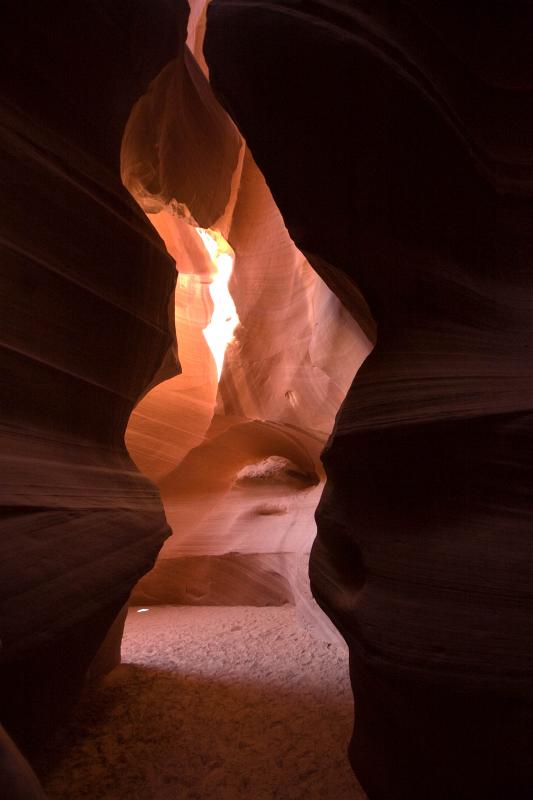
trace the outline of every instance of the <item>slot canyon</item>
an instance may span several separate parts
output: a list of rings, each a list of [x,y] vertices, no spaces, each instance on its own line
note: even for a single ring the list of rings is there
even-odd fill
[[[87,0],[84,4],[5,0],[0,11],[1,292],[0,797],[10,800],[178,800],[525,800],[533,795],[533,544],[531,540],[533,257],[533,8],[522,2],[476,4],[373,0]]]

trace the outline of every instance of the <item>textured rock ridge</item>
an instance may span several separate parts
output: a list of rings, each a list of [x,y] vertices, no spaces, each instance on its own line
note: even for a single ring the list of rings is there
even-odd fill
[[[120,182],[120,141],[131,107],[162,67],[175,56],[186,27],[187,6],[163,2],[20,3],[3,3],[0,49],[0,181],[3,211],[0,224],[2,313],[0,341],[3,378],[0,403],[1,526],[0,563],[0,718],[19,740],[36,739],[74,698],[97,648],[139,577],[150,568],[168,530],[156,487],[135,468],[124,446],[124,431],[133,406],[150,385],[177,370],[173,318],[169,310],[176,274],[161,242]]]
[[[208,11],[206,54],[212,85],[245,137],[297,246],[340,298],[356,283],[378,325],[377,344],[348,391],[323,457],[328,479],[318,512],[318,535],[310,563],[313,592],[350,645],[352,682],[356,698],[356,727],[349,755],[370,800],[528,797],[533,783],[529,748],[532,737],[531,520],[532,298],[533,82],[530,9],[517,2],[497,9],[432,3],[293,2],[265,3],[248,0],[214,0]]]

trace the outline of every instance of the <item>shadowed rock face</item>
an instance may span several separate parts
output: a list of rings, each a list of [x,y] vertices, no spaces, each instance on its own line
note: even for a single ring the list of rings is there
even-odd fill
[[[385,4],[213,0],[208,16],[207,53],[213,85],[250,145],[242,187],[258,200],[266,197],[259,165],[295,243],[368,334],[373,326],[360,290],[379,326],[378,343],[348,393],[323,458],[329,480],[318,511],[319,530],[310,568],[315,595],[349,642],[358,720],[350,757],[372,800],[529,797],[531,724],[527,703],[531,686],[531,550],[530,539],[531,369],[532,135],[530,14],[520,2],[496,13],[428,2]],[[198,104],[200,75],[186,55],[192,84],[169,62],[182,57],[187,11],[184,3],[158,0],[39,4],[4,1],[0,48],[1,100],[2,284],[1,354],[4,377],[0,408],[2,538],[0,546],[0,717],[18,738],[33,739],[75,696],[94,654],[136,580],[150,567],[168,531],[155,487],[135,469],[123,445],[125,427],[132,408],[149,387],[177,371],[171,304],[176,273],[161,243],[119,182],[121,137],[132,107],[156,76],[165,75],[179,97]],[[286,424],[305,389],[263,392],[267,361],[251,370],[253,358],[233,358],[221,387],[221,403],[239,417],[234,386],[246,371],[249,404],[231,435],[255,441],[254,461],[232,461],[233,474],[253,462],[256,484],[265,460],[277,455],[294,464],[292,453],[256,448],[266,404]],[[186,187],[188,206],[203,226],[226,212],[232,189],[209,177],[213,193],[195,209],[199,174],[159,171],[155,160],[141,184],[150,196],[173,200],[172,181]],[[231,132],[221,142],[226,185],[235,167],[239,137]],[[250,254],[247,209],[224,222]],[[275,520],[286,515],[283,501],[259,504],[256,517]],[[327,414],[317,405],[310,416],[322,431],[332,409],[326,381]],[[318,287],[313,298],[332,309],[339,308]],[[253,300],[254,288],[242,281],[241,300]],[[168,478],[166,466],[151,458],[152,467]],[[224,424],[213,439],[227,439]]]
[[[30,766],[18,750],[4,729],[0,725],[0,777],[3,794],[11,800],[46,800],[46,796]]]
[[[121,184],[119,159],[122,133],[132,105],[176,52],[185,33],[187,6],[165,0],[38,4],[3,2],[0,42],[0,191],[2,196],[1,241],[1,356],[3,377],[0,402],[1,497],[2,523],[0,550],[0,718],[19,740],[36,738],[72,700],[104,635],[139,577],[149,569],[169,532],[156,488],[133,466],[124,445],[124,430],[134,404],[150,384],[177,370],[171,302],[176,270],[156,234]]]
[[[356,697],[356,728],[349,755],[371,800],[527,797],[533,781],[529,748],[533,733],[531,715],[531,529],[532,377],[531,373],[533,212],[533,72],[530,13],[521,3],[490,12],[428,2],[409,2],[392,9],[387,3],[261,3],[244,0],[213,0],[208,12],[206,54],[212,85],[245,137],[296,244],[341,299],[355,282],[378,324],[378,342],[349,390],[323,457],[328,480],[317,515],[319,530],[310,565],[314,594],[350,645],[352,682]]]

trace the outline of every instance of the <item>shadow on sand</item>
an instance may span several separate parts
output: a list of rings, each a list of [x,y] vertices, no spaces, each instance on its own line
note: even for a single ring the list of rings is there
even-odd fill
[[[200,678],[178,672],[124,663],[84,696],[73,720],[50,741],[35,765],[51,800],[86,798],[92,800],[210,800],[273,800],[357,800],[364,797],[350,770],[344,753],[351,731],[352,707],[346,696],[334,697],[316,687],[289,689],[276,683],[276,676],[263,676],[260,684]]]

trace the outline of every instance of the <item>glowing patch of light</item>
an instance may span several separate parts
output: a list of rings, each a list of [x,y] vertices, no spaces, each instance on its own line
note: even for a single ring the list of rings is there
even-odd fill
[[[235,259],[233,250],[220,233],[211,229],[196,227],[196,231],[202,240],[214,268],[214,272],[209,288],[214,307],[210,322],[203,332],[205,338],[213,356],[216,366],[219,381],[221,376],[225,353],[228,345],[233,341],[235,329],[239,323],[239,319],[234,302],[228,288],[234,264]]]
[[[151,609],[147,608],[139,608],[141,609],[137,609],[137,613],[140,613],[147,612]]]

